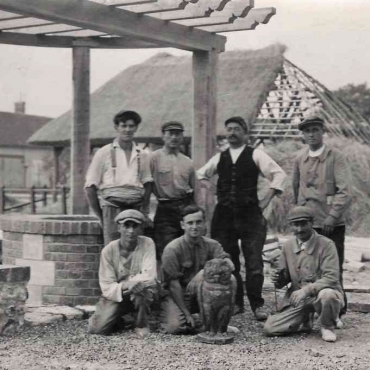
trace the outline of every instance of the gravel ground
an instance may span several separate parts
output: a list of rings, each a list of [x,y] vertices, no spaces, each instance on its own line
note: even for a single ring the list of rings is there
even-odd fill
[[[263,324],[255,322],[249,309],[246,313],[233,317],[231,325],[236,326],[242,331],[236,336],[233,344],[220,346],[198,343],[194,336],[173,336],[153,333],[144,339],[138,339],[132,331],[124,331],[107,337],[86,334],[87,320],[78,321],[74,320],[61,322],[45,327],[24,327],[9,331],[0,338],[0,370],[16,369],[21,370],[59,369],[63,370],[82,369],[88,370],[97,369],[111,370],[120,369],[203,369],[255,369],[285,369],[331,369],[336,370],[369,369],[370,341],[370,315],[351,312],[344,317],[345,329],[337,331],[338,339],[337,343],[326,343],[321,340],[317,325],[311,334],[298,334],[287,337],[273,338],[265,338],[262,332]],[[267,308],[273,310],[274,302],[273,291],[265,294]]]

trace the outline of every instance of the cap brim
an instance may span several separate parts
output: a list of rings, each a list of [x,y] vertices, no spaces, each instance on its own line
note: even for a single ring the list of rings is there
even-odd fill
[[[137,219],[128,217],[129,218],[122,219],[117,221],[118,224],[122,224],[128,221],[132,221],[138,224],[142,224],[142,221]]]
[[[297,218],[287,220],[290,222],[298,221],[307,220],[313,220],[313,217],[301,217]]]

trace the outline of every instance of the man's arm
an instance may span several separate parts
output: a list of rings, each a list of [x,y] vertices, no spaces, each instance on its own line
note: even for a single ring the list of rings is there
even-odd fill
[[[197,178],[201,181],[203,180],[207,180],[211,178],[216,174],[217,174],[217,166],[219,162],[220,158],[220,153],[219,153],[214,156],[202,167],[197,171]]]
[[[95,185],[88,186],[90,187],[85,188],[85,192],[89,206],[90,206],[95,214],[99,219],[101,226],[103,226],[103,218],[102,209],[100,206],[98,196],[97,189]]]
[[[147,182],[143,185],[144,187],[144,191],[142,209],[142,213],[147,217],[149,213],[150,209],[150,197],[152,192],[153,186],[153,182]]]
[[[194,169],[191,170],[189,177],[189,184],[190,186],[193,190],[194,191],[193,196],[194,201],[197,206],[204,208],[205,203],[203,199],[201,190],[200,183],[197,177],[196,173]]]
[[[299,188],[300,180],[299,161],[296,157],[293,163],[292,176],[292,181],[293,199],[293,203],[296,204],[298,203]]]

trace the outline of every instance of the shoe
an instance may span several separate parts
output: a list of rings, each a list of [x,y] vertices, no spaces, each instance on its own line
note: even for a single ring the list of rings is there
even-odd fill
[[[255,317],[257,321],[263,321],[267,320],[268,316],[268,314],[267,313],[263,307],[259,307],[255,309],[254,314]]]
[[[311,332],[313,327],[314,321],[314,315],[313,313],[309,313],[307,317],[303,323],[301,325],[301,331],[304,332]]]
[[[335,342],[337,338],[335,333],[329,329],[321,328],[321,331],[322,339],[327,342]]]
[[[150,334],[150,331],[148,327],[144,327],[142,328],[136,327],[134,330],[135,333],[141,338],[143,338]]]
[[[233,312],[233,316],[243,313],[244,313],[244,307],[237,305],[235,305]]]
[[[338,329],[342,329],[344,325],[340,318],[338,318],[336,319],[335,328]]]

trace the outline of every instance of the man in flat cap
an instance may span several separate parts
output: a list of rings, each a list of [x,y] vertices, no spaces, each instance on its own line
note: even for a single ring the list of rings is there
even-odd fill
[[[104,240],[105,246],[111,241],[119,238],[119,234],[117,226],[114,222],[114,218],[122,211],[126,209],[136,209],[140,210],[147,216],[149,212],[149,208],[150,194],[152,190],[152,178],[149,166],[149,157],[147,153],[139,148],[133,140],[136,132],[141,121],[140,115],[134,111],[120,111],[114,118],[114,127],[117,133],[117,136],[112,143],[104,146],[97,151],[94,156],[87,173],[85,186],[85,190],[89,205],[99,219],[103,228]]]
[[[154,219],[154,223],[155,241],[158,261],[160,261],[165,245],[184,234],[181,226],[181,211],[183,207],[193,203],[197,203],[200,195],[198,183],[192,160],[180,152],[180,148],[183,141],[184,126],[179,122],[173,120],[162,125],[162,135],[164,147],[152,153],[150,164],[151,171],[153,178],[153,191],[158,201],[158,205]]]
[[[295,237],[287,241],[282,248],[282,253],[279,263],[279,267],[272,276],[272,280],[277,288],[281,288],[290,283],[291,284],[282,301],[278,313],[270,316],[266,322],[264,328],[266,335],[273,336],[287,334],[298,330],[301,325],[303,330],[308,331],[312,329],[313,317],[315,310],[320,316],[322,340],[330,342],[336,342],[336,335],[333,330],[337,325],[340,310],[344,305],[344,293],[340,281],[339,259],[333,241],[319,234],[313,229],[314,219],[313,211],[305,206],[296,206],[288,213],[288,220],[293,230]]]
[[[106,335],[118,329],[122,324],[122,316],[132,312],[136,313],[135,332],[141,336],[148,334],[149,330],[148,320],[149,308],[155,297],[157,289],[156,280],[157,274],[155,250],[154,242],[149,238],[141,235],[145,218],[143,214],[136,210],[131,209],[123,211],[116,216],[115,221],[119,225],[120,239],[111,242],[103,248],[100,259],[99,276],[99,283],[102,291],[102,295],[96,307],[95,314],[89,319],[88,333]]]
[[[219,242],[227,253],[231,254],[231,259],[235,267],[234,274],[238,284],[236,296],[236,307],[235,314],[244,312],[244,304],[243,283],[240,273],[239,246],[238,241],[240,240],[243,254],[245,258],[246,274],[246,290],[251,308],[257,320],[265,320],[268,316],[263,308],[264,302],[262,295],[262,290],[264,278],[262,253],[267,231],[266,221],[263,215],[263,211],[269,204],[275,195],[281,196],[283,190],[283,186],[286,175],[280,166],[263,151],[246,145],[245,142],[249,129],[243,117],[236,116],[225,120],[226,136],[229,143],[229,149],[212,157],[207,164],[197,171],[199,180],[206,180],[218,174],[217,191],[218,202],[213,217],[211,229],[211,237]],[[259,174],[270,180],[270,186],[263,199],[258,200],[257,189]]]
[[[342,283],[344,255],[345,225],[345,213],[351,204],[352,192],[352,178],[350,168],[343,154],[338,150],[325,144],[323,137],[325,130],[324,121],[319,115],[315,114],[310,116],[300,123],[298,127],[302,132],[305,142],[308,146],[299,152],[295,157],[292,176],[293,186],[294,203],[298,205],[305,205],[311,209],[315,215],[313,227],[318,233],[326,236],[334,242],[339,256],[340,272],[340,278]],[[341,314],[345,313],[346,305],[342,310]]]

